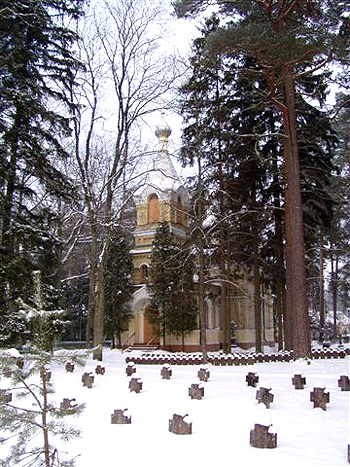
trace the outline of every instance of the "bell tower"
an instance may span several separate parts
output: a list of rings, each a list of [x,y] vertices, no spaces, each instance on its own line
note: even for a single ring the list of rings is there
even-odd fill
[[[164,221],[169,223],[170,231],[175,242],[183,243],[187,234],[187,214],[189,199],[187,191],[181,182],[171,160],[168,150],[168,141],[172,131],[163,119],[162,125],[157,126],[155,134],[158,139],[158,148],[156,152],[152,168],[149,172],[143,185],[139,187],[134,195],[137,217],[136,228],[134,234],[135,245],[131,253],[133,258],[134,268],[134,285],[141,285],[148,283],[148,271],[152,246],[157,228]]]

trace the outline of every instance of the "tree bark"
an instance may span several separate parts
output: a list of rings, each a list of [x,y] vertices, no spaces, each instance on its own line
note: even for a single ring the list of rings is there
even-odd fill
[[[320,327],[324,334],[325,322],[325,318],[324,295],[324,237],[322,229],[320,233],[319,248],[319,303],[320,323]]]
[[[337,336],[337,315],[338,299],[337,294],[338,296],[338,258],[336,255],[336,258],[331,257],[331,283],[332,293],[333,315],[333,338],[335,339]]]
[[[198,291],[199,311],[200,337],[200,341],[203,363],[207,363],[208,359],[207,352],[206,323],[204,300],[204,255],[203,232],[203,206],[202,171],[200,155],[197,156],[198,170],[198,251],[199,273]]]
[[[88,315],[86,329],[86,341],[87,347],[90,347],[93,334],[92,332],[94,325],[95,298],[96,290],[96,272],[97,268],[98,246],[98,241],[96,227],[96,222],[90,220],[89,224],[91,237],[89,256],[90,269],[89,270],[89,288],[88,311]]]
[[[283,327],[285,323],[285,269],[284,262],[283,243],[282,220],[280,198],[280,191],[277,173],[278,169],[276,160],[274,160],[273,168],[274,172],[274,188],[273,192],[274,200],[274,214],[275,232],[274,247],[276,262],[274,274],[275,287],[276,291],[276,304],[277,326],[277,331],[278,349],[281,350],[284,348],[284,332]]]
[[[255,342],[256,352],[262,352],[262,327],[261,304],[261,284],[260,275],[259,252],[258,229],[255,220],[252,220],[252,230],[253,252],[253,269],[254,299],[254,305],[255,327]]]
[[[284,127],[287,133],[287,151],[285,151],[286,197],[286,253],[287,307],[287,323],[293,322],[292,345],[295,357],[300,358],[309,357],[311,352],[306,286],[303,222],[299,159],[296,126],[295,101],[295,92],[292,71],[289,66],[284,65],[283,76],[285,102],[286,108],[283,114],[284,120]]]
[[[225,230],[225,225],[221,222],[219,226],[220,250],[220,258],[219,263],[220,271],[220,275],[222,279],[221,290],[221,309],[223,320],[222,319],[223,329],[223,349],[224,353],[231,353],[231,327],[230,329],[231,315],[229,293],[229,288],[226,282],[227,277],[226,258],[227,253],[225,248],[226,242]],[[219,206],[220,214],[224,217],[224,207],[223,196],[224,188],[222,171],[220,164],[219,171]],[[219,141],[219,158],[221,158],[220,144]]]
[[[99,264],[98,266],[96,278],[95,291],[96,295],[95,299],[94,320],[93,319],[94,325],[93,345],[96,349],[94,352],[94,359],[102,361],[102,348],[104,337],[104,324],[105,318],[104,314],[105,298],[105,289],[104,272],[104,268],[102,264]]]
[[[12,129],[11,151],[8,166],[4,177],[6,180],[6,190],[4,190],[4,194],[2,206],[1,231],[1,249],[2,257],[8,262],[11,257],[13,256],[15,247],[14,244],[14,237],[11,233],[11,221],[13,217],[13,213],[16,179],[18,152],[18,134],[21,124],[21,118],[20,113],[21,109],[17,108],[14,125]],[[7,287],[6,281],[1,281],[0,292],[0,310],[2,311],[7,309],[13,305],[8,301],[11,297],[11,287]]]

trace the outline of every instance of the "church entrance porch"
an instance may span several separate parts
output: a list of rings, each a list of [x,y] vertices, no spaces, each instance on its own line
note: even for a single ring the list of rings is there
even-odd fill
[[[143,343],[155,345],[155,344],[159,345],[160,342],[158,330],[157,330],[156,326],[151,323],[150,322],[148,318],[146,313],[147,307],[146,307],[143,312]]]

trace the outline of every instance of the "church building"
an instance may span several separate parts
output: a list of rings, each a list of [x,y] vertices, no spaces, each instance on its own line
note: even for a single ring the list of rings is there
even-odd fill
[[[131,303],[133,314],[128,331],[124,332],[123,339],[127,345],[142,346],[156,346],[167,350],[176,351],[183,350],[181,339],[167,334],[165,342],[148,320],[145,312],[150,302],[150,298],[147,286],[149,279],[150,256],[156,231],[161,222],[167,222],[174,241],[181,243],[186,239],[188,224],[187,214],[189,207],[189,196],[178,175],[171,160],[168,150],[168,140],[171,134],[171,130],[165,122],[162,126],[157,127],[155,134],[158,139],[158,149],[155,157],[153,169],[149,171],[146,180],[137,190],[134,195],[137,219],[134,235],[134,247],[131,252],[134,268],[133,278],[135,289]],[[232,338],[236,345],[243,348],[249,348],[255,346],[254,307],[253,284],[248,278],[240,283],[236,291],[232,290],[231,307]],[[223,333],[222,326],[222,317],[220,311],[220,284],[213,281],[205,297],[206,323],[207,330],[206,334],[208,351],[215,351],[222,348]],[[273,344],[273,323],[271,298],[266,293],[263,299],[262,315],[263,329],[263,342],[268,345]],[[185,337],[185,351],[200,351],[200,334],[198,329]]]

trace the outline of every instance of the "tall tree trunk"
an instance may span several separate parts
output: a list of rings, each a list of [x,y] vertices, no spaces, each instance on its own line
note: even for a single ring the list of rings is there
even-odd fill
[[[102,361],[102,347],[104,336],[104,317],[105,295],[104,270],[104,266],[100,263],[98,266],[96,277],[95,291],[96,293],[95,301],[94,318],[94,327],[93,344],[96,349],[94,352],[94,359]]]
[[[293,260],[289,257],[291,253],[291,247],[286,247],[285,250],[286,266],[285,270],[286,286],[285,300],[284,321],[284,341],[286,350],[293,350],[293,295],[291,292],[292,285],[291,265]],[[290,238],[291,234],[287,227],[293,223],[292,219],[287,219],[291,214],[291,210],[286,208],[288,204],[287,195],[288,188],[287,184],[288,176],[288,171],[286,162],[289,158],[289,152],[290,150],[287,143],[284,144],[284,171],[286,188],[285,189],[285,236]],[[287,134],[287,128],[285,130]]]
[[[333,338],[335,339],[337,336],[337,317],[338,295],[338,257],[337,255],[334,260],[334,258],[332,255],[331,262],[331,285],[332,293],[333,315]]]
[[[274,216],[275,230],[274,247],[276,263],[274,276],[276,292],[276,307],[278,339],[278,349],[281,350],[284,348],[284,332],[283,327],[285,323],[285,269],[284,262],[283,243],[282,220],[280,198],[280,190],[278,177],[277,175],[278,171],[276,158],[274,160],[273,164],[274,176],[274,187],[273,191],[274,203]]]
[[[228,273],[226,263],[227,265],[227,236],[225,231],[226,227],[226,222],[219,222],[219,239],[220,257],[219,261],[220,275],[222,280],[221,287],[221,307],[223,331],[223,351],[227,354],[231,352],[231,306],[229,295],[229,286],[227,282],[227,277]],[[217,130],[218,158],[219,163],[218,172],[219,190],[218,194],[219,206],[219,212],[222,219],[226,215],[225,211],[224,200],[225,185],[223,173],[223,164],[225,164],[223,148],[222,147],[222,125],[221,118],[218,117],[217,125],[216,132]],[[220,84],[218,78],[216,81],[216,97],[217,113],[220,117]],[[216,76],[219,77],[220,60],[217,63],[217,71]]]
[[[91,239],[89,255],[89,286],[88,309],[88,315],[86,327],[86,341],[87,347],[90,347],[93,335],[95,307],[96,288],[96,284],[98,249],[97,227],[95,222],[90,222],[90,229]]]
[[[1,217],[1,233],[0,231],[2,260],[9,261],[14,254],[14,237],[11,233],[11,223],[13,220],[13,209],[16,184],[17,161],[18,155],[18,132],[21,124],[20,109],[17,109],[14,126],[12,130],[12,134],[10,158],[5,175],[6,183],[6,188],[3,199]],[[11,305],[9,301],[11,298],[11,285],[6,281],[1,281],[0,296],[0,311],[8,310]]]
[[[206,320],[204,298],[204,253],[203,230],[203,198],[202,175],[202,170],[200,157],[199,154],[197,158],[198,168],[198,251],[199,273],[198,293],[199,307],[200,340],[203,363],[207,363],[208,360],[207,351]]]
[[[325,318],[324,295],[324,237],[322,229],[320,233],[319,246],[319,305],[320,323],[320,327],[324,336],[325,326]]]
[[[255,342],[256,352],[262,352],[262,327],[261,304],[261,286],[260,273],[259,250],[258,231],[256,222],[253,219],[252,224],[252,229],[253,251],[253,273],[254,295],[254,305],[255,327]]]
[[[283,114],[284,118],[284,127],[287,133],[287,145],[288,149],[285,153],[286,191],[286,241],[287,253],[286,257],[287,287],[287,320],[293,320],[293,348],[295,357],[301,358],[310,356],[311,351],[307,301],[304,244],[303,221],[301,192],[299,159],[296,126],[295,101],[295,92],[292,72],[289,66],[285,65],[283,74],[284,82],[284,91],[286,108]]]
[[[229,288],[227,284],[227,270],[226,265],[227,257],[226,259],[227,252],[226,247],[225,223],[221,222],[219,226],[220,250],[220,257],[219,261],[220,275],[222,280],[221,287],[221,306],[223,330],[223,349],[224,353],[231,353],[231,327],[230,329],[231,315],[229,293]],[[224,190],[223,177],[220,164],[219,171],[219,208],[221,216],[225,216],[224,209],[223,194]]]
[[[227,285],[224,281],[221,286],[221,297],[220,295],[222,313],[223,319],[223,351],[227,354],[231,352],[231,336],[230,319],[229,304],[228,289]]]

